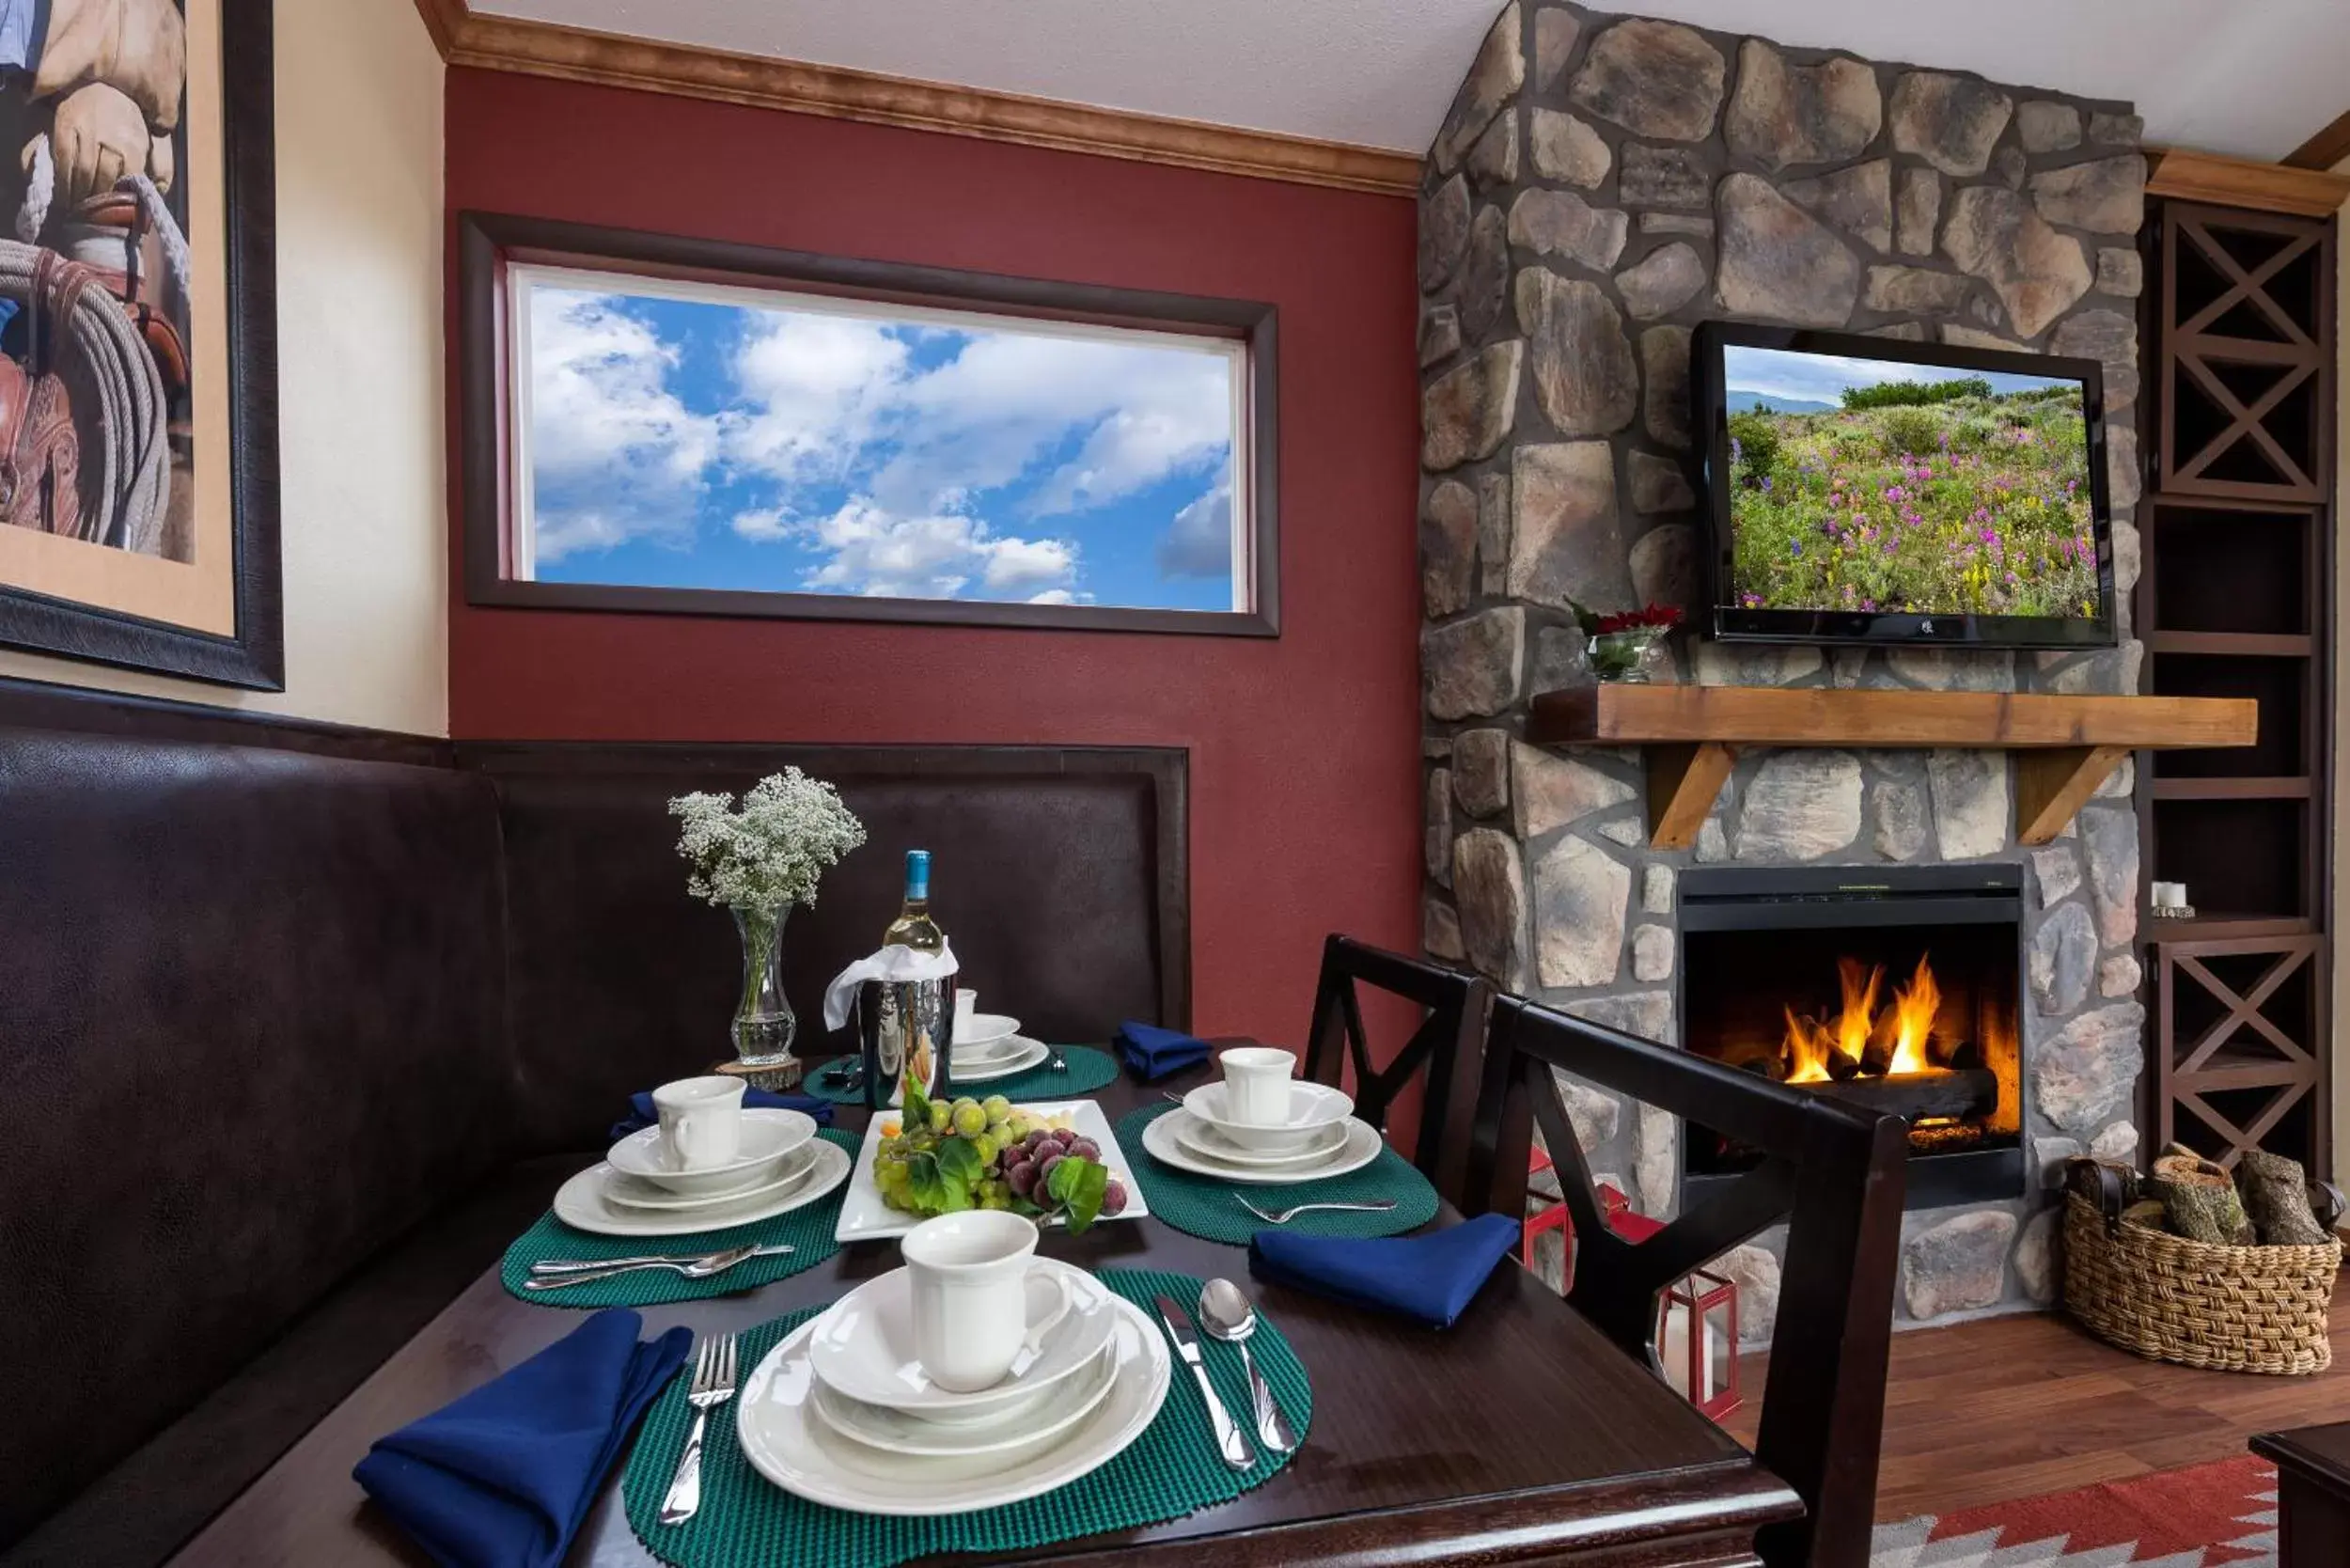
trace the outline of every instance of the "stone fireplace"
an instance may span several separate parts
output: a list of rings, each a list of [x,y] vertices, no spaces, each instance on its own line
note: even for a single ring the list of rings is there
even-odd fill
[[[2105,363],[2116,584],[2124,614],[2137,570],[2137,329],[2143,165],[2129,106],[1656,22],[1514,0],[1496,18],[1429,154],[1420,198],[1426,949],[1544,1003],[1684,1048],[1737,1051],[1754,1070],[1785,1074],[1787,1034],[1804,1024],[1885,1059],[1899,1025],[1879,1022],[1930,957],[1942,1058],[1903,1073],[1823,1067],[1836,1092],[1916,1098],[1923,1126],[1970,1147],[1913,1159],[1900,1299],[1907,1322],[2047,1300],[2053,1293],[2050,1170],[2070,1153],[2131,1152],[2141,1048],[2138,823],[2126,765],[2051,843],[2017,843],[2007,753],[1849,748],[1746,751],[1689,851],[1651,846],[1637,750],[1528,745],[1530,698],[1592,682],[1571,608],[1696,604],[1700,527],[1687,387],[1691,327],[1707,319],[1745,320],[2093,357]],[[2029,654],[1731,646],[1692,638],[1675,651],[1677,679],[1701,684],[2124,694],[2137,691],[2139,649]],[[1738,983],[1721,910],[1810,877],[1863,888],[1976,887],[1999,933],[1914,942],[1848,908],[1838,929],[1747,930],[1782,995]],[[1666,1115],[1569,1082],[1565,1100],[1592,1166],[1651,1214],[1669,1214],[1737,1157]],[[1778,1239],[1767,1234],[1722,1264],[1747,1285],[1746,1331],[1767,1337],[1776,1297]]]

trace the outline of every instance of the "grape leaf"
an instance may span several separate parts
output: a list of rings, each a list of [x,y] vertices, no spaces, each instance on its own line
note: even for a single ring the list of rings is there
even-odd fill
[[[914,1212],[931,1214],[942,1212],[949,1185],[941,1177],[937,1156],[927,1152],[918,1152],[908,1158],[905,1192]]]
[[[1096,1161],[1071,1155],[1058,1163],[1045,1183],[1049,1197],[1065,1212],[1069,1231],[1073,1234],[1083,1231],[1098,1216],[1104,1198],[1108,1177],[1107,1168]]]
[[[935,1164],[942,1179],[951,1187],[958,1189],[967,1199],[984,1175],[985,1168],[973,1145],[966,1139],[957,1137],[943,1140],[935,1154]]]
[[[906,1129],[927,1128],[930,1115],[930,1102],[918,1086],[909,1080],[904,1088],[902,1104],[903,1124]]]

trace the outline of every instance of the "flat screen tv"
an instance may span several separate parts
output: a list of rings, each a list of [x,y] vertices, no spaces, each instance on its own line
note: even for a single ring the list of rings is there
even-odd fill
[[[1700,327],[1693,349],[1693,399],[1704,451],[1713,634],[1726,640],[2052,648],[2110,646],[2116,641],[2101,371],[2096,361],[1915,343],[1847,334],[1714,322]]]

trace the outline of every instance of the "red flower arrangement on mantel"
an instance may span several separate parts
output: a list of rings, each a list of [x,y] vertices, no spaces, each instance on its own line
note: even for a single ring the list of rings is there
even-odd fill
[[[1588,656],[1594,674],[1604,682],[1646,682],[1657,661],[1664,638],[1683,621],[1684,612],[1678,607],[1651,604],[1636,610],[1599,615],[1577,604],[1573,606],[1579,625],[1589,638]]]

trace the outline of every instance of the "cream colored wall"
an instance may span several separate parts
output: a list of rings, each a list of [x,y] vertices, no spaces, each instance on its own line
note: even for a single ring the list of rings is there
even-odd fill
[[[297,0],[275,7],[280,441],[287,690],[257,693],[0,651],[0,673],[436,735],[446,734],[446,548],[443,391],[443,68],[414,6],[390,0]]]

